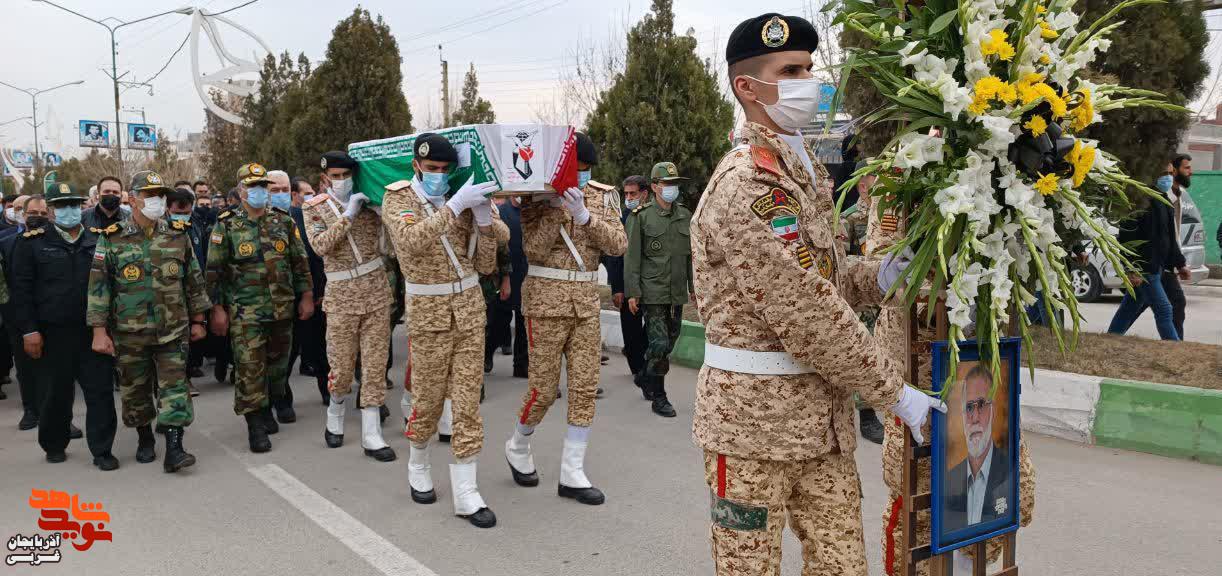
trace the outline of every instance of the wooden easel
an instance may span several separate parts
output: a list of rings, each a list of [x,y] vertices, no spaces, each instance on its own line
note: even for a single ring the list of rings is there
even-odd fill
[[[930,542],[918,545],[916,532],[918,511],[931,509],[931,492],[918,493],[918,465],[921,459],[929,459],[932,453],[930,445],[915,445],[911,435],[904,429],[902,484],[902,544],[900,558],[900,575],[905,576],[916,576],[918,561],[930,560],[930,576],[949,576],[953,574],[953,554],[947,553],[933,556]],[[907,310],[905,316],[905,348],[908,352],[906,365],[910,384],[915,386],[920,380],[920,356],[931,352],[932,343],[919,341],[919,315],[915,304]],[[974,563],[972,576],[1018,576],[1018,569],[1016,563],[1016,532],[1010,532],[1003,537],[1002,570],[991,575],[987,575],[987,541],[982,541],[968,547],[974,552]],[[948,339],[948,318],[944,299],[940,298],[935,302],[935,340],[944,340]],[[1024,313],[1020,307],[1017,313]]]

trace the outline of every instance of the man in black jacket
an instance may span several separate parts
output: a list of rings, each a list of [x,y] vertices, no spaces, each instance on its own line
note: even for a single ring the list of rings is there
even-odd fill
[[[12,352],[22,401],[23,415],[18,425],[19,430],[29,430],[38,427],[39,415],[38,385],[34,368],[34,361],[25,354],[22,344],[22,337],[17,328],[15,313],[15,300],[11,298],[8,302],[0,306],[0,315],[3,319],[6,340]],[[4,262],[3,271],[5,280],[11,291],[14,286],[13,263],[14,248],[26,230],[25,224],[18,222],[0,232],[0,258]],[[30,206],[33,210],[32,215],[37,219],[45,221],[47,216],[45,203],[40,194]],[[24,210],[29,197],[22,197],[20,204],[24,223]]]
[[[122,185],[118,178],[113,176],[103,176],[96,185],[97,205],[84,210],[82,214],[82,225],[86,228],[104,229],[129,217],[122,207],[122,198],[123,194]]]
[[[76,381],[81,385],[87,407],[86,424],[87,440],[94,464],[102,470],[115,470],[119,465],[111,451],[117,424],[113,392],[114,358],[92,351],[92,330],[86,325],[85,316],[89,275],[98,235],[81,224],[81,206],[86,199],[67,184],[54,184],[48,187],[47,203],[53,211],[55,223],[29,229],[15,246],[13,259],[14,283],[12,290],[17,330],[22,335],[24,351],[35,360],[40,397],[39,441],[49,463],[60,463],[66,459]]]
[[[514,326],[512,339],[513,353],[513,377],[518,378],[527,378],[529,359],[525,321],[521,311],[521,288],[527,272],[528,264],[523,248],[520,209],[517,199],[510,199],[497,207],[500,216],[510,230],[510,238],[508,246],[510,259],[510,294],[508,299],[499,302],[496,321],[507,327],[512,318]]]
[[[314,251],[308,240],[304,224],[302,205],[305,193],[313,194],[312,186],[302,178],[292,178],[290,186],[292,197],[292,203],[289,211],[305,249],[314,288],[315,314],[306,320],[294,319],[294,335],[290,352],[289,369],[290,374],[297,357],[301,359],[300,374],[315,377],[323,404],[329,403],[330,393],[327,386],[327,377],[330,371],[326,353],[326,316],[320,307],[325,295],[326,277],[323,261]]]
[[[646,335],[643,319],[643,313],[632,313],[624,296],[624,256],[612,257],[603,256],[603,264],[607,270],[609,283],[611,287],[613,303],[620,312],[622,338],[624,342],[623,352],[635,381],[643,390],[644,383],[642,379],[645,362]],[[625,222],[629,214],[638,207],[649,202],[650,184],[648,179],[640,175],[633,175],[624,180],[622,186],[625,204],[621,213],[621,223]]]

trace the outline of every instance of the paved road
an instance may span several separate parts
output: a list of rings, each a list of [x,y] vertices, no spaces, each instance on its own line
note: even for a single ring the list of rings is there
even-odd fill
[[[283,427],[270,454],[255,456],[246,452],[244,423],[231,412],[232,389],[206,380],[186,442],[200,464],[178,477],[165,476],[158,465],[134,462],[135,434],[122,429],[115,449],[124,467],[106,474],[92,468],[83,442],[73,442],[66,464],[45,464],[32,432],[17,432],[18,405],[15,395],[0,403],[0,471],[0,540],[36,530],[37,513],[26,505],[32,488],[65,490],[105,504],[115,541],[97,543],[87,553],[68,549],[61,566],[0,568],[0,574],[121,574],[298,576],[303,574],[578,575],[647,575],[712,574],[707,541],[707,492],[703,484],[700,453],[689,440],[695,371],[677,368],[670,380],[679,418],[664,421],[652,415],[630,382],[621,358],[614,358],[602,377],[609,394],[600,403],[588,466],[592,479],[608,493],[608,504],[592,509],[554,496],[564,415],[562,399],[536,434],[536,458],[543,479],[539,488],[523,490],[511,482],[500,452],[526,382],[509,378],[508,358],[499,357],[483,407],[488,441],[480,472],[482,493],[498,514],[499,526],[482,532],[451,515],[446,465],[453,460],[439,449],[433,453],[440,503],[428,507],[410,503],[406,478],[406,441],[388,421],[387,434],[402,459],[390,464],[375,463],[360,453],[357,418],[348,421],[346,446],[335,451],[323,448],[323,415],[312,381],[296,377],[300,422]],[[1218,515],[1222,468],[1142,454],[1089,447],[1030,434],[1029,440],[1039,473],[1035,524],[1021,532],[1019,558],[1025,574],[1054,574],[1196,576],[1216,573],[1222,562],[1222,517]],[[866,541],[872,575],[882,574],[878,546],[884,495],[877,447],[865,442],[856,454],[863,479]],[[784,574],[800,573],[798,544],[787,536]],[[83,423],[83,402],[77,402],[77,424]],[[394,371],[401,376],[403,345]],[[391,411],[399,418],[397,397]]]
[[[1210,344],[1222,345],[1222,296],[1222,287],[1191,286],[1186,288],[1185,332],[1187,340]],[[1120,293],[1104,296],[1099,302],[1083,305],[1085,319],[1084,330],[1105,333],[1121,300]],[[1151,311],[1147,310],[1136,322],[1128,334],[1146,338],[1155,339],[1159,338]]]

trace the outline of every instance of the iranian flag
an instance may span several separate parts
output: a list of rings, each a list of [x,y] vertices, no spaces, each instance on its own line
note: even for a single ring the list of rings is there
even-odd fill
[[[788,241],[793,241],[799,239],[799,228],[796,215],[785,215],[774,218],[771,222],[772,229],[777,236],[783,240]]]

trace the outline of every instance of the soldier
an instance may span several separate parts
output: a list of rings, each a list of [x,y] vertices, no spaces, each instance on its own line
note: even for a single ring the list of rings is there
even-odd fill
[[[457,151],[444,136],[428,133],[418,136],[414,143],[413,180],[388,184],[382,206],[406,283],[411,388],[414,398],[406,433],[411,442],[408,467],[412,501],[423,504],[436,502],[427,450],[447,398],[452,400],[454,422],[451,447],[457,463],[450,466],[454,512],[482,529],[496,525],[496,517],[480,496],[477,485],[477,457],[482,448],[483,425],[479,410],[479,391],[482,384],[481,359],[483,353],[485,313],[477,276],[493,272],[498,243],[508,242],[508,230],[496,215],[489,197],[496,189],[496,183],[466,184],[446,200],[449,170],[458,160]]]
[[[238,170],[240,207],[221,213],[209,238],[210,242],[207,281],[212,307],[210,327],[217,336],[229,333],[236,367],[234,411],[246,419],[251,452],[262,453],[272,449],[268,434],[279,430],[268,402],[283,396],[291,341],[294,297],[301,296],[295,313],[304,320],[313,314],[312,284],[301,239],[296,233],[292,219],[286,214],[270,209],[267,172],[260,164],[246,164]]]
[[[625,259],[624,285],[630,311],[634,314],[643,311],[647,343],[644,375],[638,382],[646,399],[651,400],[653,412],[664,417],[673,417],[677,414],[667,397],[664,381],[669,369],[669,356],[680,334],[683,307],[690,299],[691,273],[690,209],[677,202],[680,192],[679,183],[688,179],[680,177],[673,163],[663,162],[655,165],[650,173],[654,201],[637,207],[627,221],[628,246]]]
[[[780,573],[782,530],[787,520],[803,546],[804,574],[867,574],[861,523],[861,490],[854,459],[853,390],[874,406],[889,407],[918,433],[931,407],[942,403],[904,384],[896,368],[877,347],[853,311],[852,304],[878,303],[907,263],[903,258],[870,261],[846,256],[832,229],[833,210],[832,181],[798,131],[812,120],[818,104],[818,83],[810,72],[818,38],[813,25],[801,18],[769,14],[743,21],[730,35],[726,55],[731,86],[748,122],[735,133],[739,144],[720,161],[691,220],[696,302],[706,326],[705,366],[699,374],[693,429],[694,440],[705,450],[706,481],[712,492],[712,549],[718,575]]]
[[[210,304],[206,296],[203,276],[195,258],[188,223],[182,220],[165,221],[160,217],[165,208],[165,196],[171,192],[157,172],[143,171],[134,175],[131,185],[134,209],[130,218],[102,230],[91,268],[86,322],[93,328],[92,351],[117,357],[123,425],[136,428],[139,438],[136,460],[144,464],[156,459],[151,421],[155,418],[167,441],[163,470],[170,474],[195,463],[195,457],[182,449],[183,431],[193,420],[193,407],[187,383],[186,368],[188,342],[205,337],[204,318]]]
[[[539,480],[528,439],[557,397],[562,357],[567,364],[568,426],[563,446],[557,494],[591,506],[603,504],[606,496],[592,485],[583,470],[594,411],[596,390],[599,382],[601,337],[597,266],[602,255],[622,256],[627,241],[620,217],[618,200],[609,202],[613,187],[590,180],[590,169],[597,164],[597,150],[587,135],[578,132],[576,141],[578,186],[546,202],[534,201],[524,203],[521,213],[524,251],[530,264],[523,287],[523,314],[526,318],[530,350],[529,383],[514,432],[504,446],[514,481],[522,486],[536,486]]]
[[[391,292],[384,267],[385,235],[381,215],[365,205],[369,200],[365,194],[351,192],[357,164],[345,151],[333,151],[322,154],[321,163],[324,192],[304,204],[303,217],[309,244],[323,260],[330,297],[324,300],[328,348],[330,402],[326,408],[325,443],[329,448],[339,448],[343,443],[346,398],[351,392],[355,364],[359,351],[365,385],[360,387],[360,397],[355,399],[361,414],[362,434],[361,443],[366,455],[382,462],[395,461],[396,455],[382,437],[379,410],[385,399],[385,388],[379,381],[384,376],[390,336],[390,316]]]
[[[103,471],[115,470],[120,465],[111,450],[117,425],[113,393],[113,358],[91,350],[91,332],[85,322],[89,273],[98,235],[81,225],[81,207],[86,198],[67,183],[48,186],[46,202],[54,211],[54,223],[31,227],[15,245],[13,263],[15,283],[11,288],[18,332],[22,335],[24,352],[34,360],[40,398],[39,441],[49,463],[64,462],[71,429],[70,423],[75,392],[74,384],[79,382],[85,399],[87,440],[94,464]],[[27,205],[30,221],[38,198],[32,198]]]

